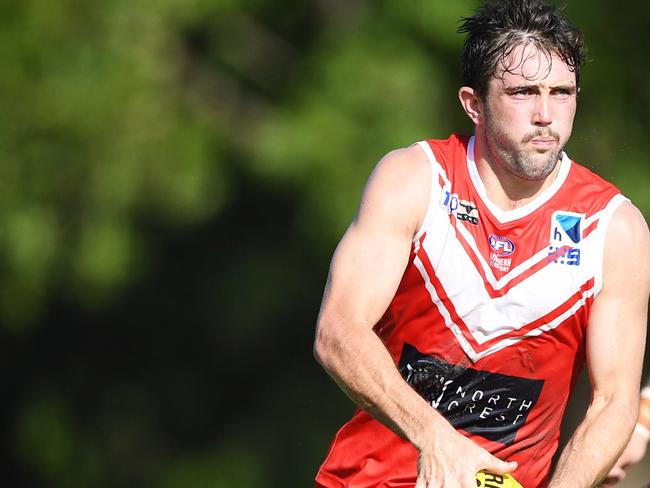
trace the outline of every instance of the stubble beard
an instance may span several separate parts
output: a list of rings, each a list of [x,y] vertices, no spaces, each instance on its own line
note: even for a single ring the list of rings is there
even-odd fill
[[[560,138],[558,134],[547,128],[540,128],[524,136],[519,144],[510,139],[503,131],[495,130],[493,121],[488,121],[486,135],[487,146],[493,161],[500,165],[509,173],[524,180],[535,181],[544,179],[550,175],[557,165],[562,148],[559,144]],[[549,151],[540,163],[540,158],[534,158],[535,154],[518,148],[530,142],[535,137],[553,137],[557,144],[556,149]]]
[[[554,150],[545,155],[547,158],[540,163],[539,159],[534,158],[532,154],[520,149],[508,148],[508,145],[512,145],[510,141],[507,141],[507,145],[493,138],[488,137],[488,146],[494,159],[511,174],[522,179],[533,181],[541,180],[549,176],[555,168],[558,162],[561,149]]]

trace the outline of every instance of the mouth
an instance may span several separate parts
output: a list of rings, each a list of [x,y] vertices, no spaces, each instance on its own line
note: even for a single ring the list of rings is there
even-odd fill
[[[544,137],[536,137],[531,140],[531,142],[534,146],[543,147],[547,147],[555,145],[557,143],[556,139],[552,138]]]
[[[535,149],[540,150],[546,150],[554,147],[559,145],[560,138],[558,134],[551,130],[537,130],[525,136],[522,141],[525,144],[530,143]]]
[[[558,142],[556,138],[550,137],[535,137],[530,140],[530,144],[536,149],[540,151],[546,150],[555,147]]]

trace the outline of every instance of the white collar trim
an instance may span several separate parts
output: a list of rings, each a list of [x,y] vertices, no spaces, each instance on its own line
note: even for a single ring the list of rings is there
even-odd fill
[[[467,164],[470,177],[473,184],[478,194],[483,202],[500,223],[507,223],[519,219],[528,215],[538,209],[552,198],[566,181],[572,162],[564,151],[561,153],[560,162],[560,168],[556,178],[550,186],[544,190],[544,192],[530,202],[523,206],[515,209],[506,211],[502,210],[488,198],[487,192],[478,172],[474,157],[474,150],[475,138],[473,135],[468,142],[467,155]]]

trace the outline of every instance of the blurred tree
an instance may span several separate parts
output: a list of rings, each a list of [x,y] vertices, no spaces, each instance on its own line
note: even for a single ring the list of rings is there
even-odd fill
[[[479,0],[449,2],[349,1],[138,0],[93,2],[33,0],[0,4],[0,220],[0,317],[5,401],[0,408],[6,483],[13,486],[281,487],[309,485],[330,437],[353,407],[310,359],[313,327],[332,249],[353,216],[363,183],[376,161],[389,150],[428,137],[447,137],[450,132],[472,130],[456,103],[461,36],[455,33],[458,18],[469,14]],[[576,0],[566,9],[586,33],[593,61],[586,67],[578,117],[569,153],[613,180],[648,214],[650,207],[643,143],[648,121],[647,66],[630,61],[644,58],[643,46],[628,34],[643,32],[649,7]]]

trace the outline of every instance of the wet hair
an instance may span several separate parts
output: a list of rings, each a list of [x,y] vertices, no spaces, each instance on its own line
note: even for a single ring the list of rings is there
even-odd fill
[[[472,87],[480,98],[485,99],[490,78],[501,75],[500,70],[504,69],[511,72],[529,58],[523,58],[514,66],[503,64],[517,46],[533,45],[539,54],[550,58],[554,54],[558,55],[576,75],[577,87],[580,81],[580,70],[585,60],[586,54],[582,33],[570,23],[559,8],[539,0],[488,0],[470,17],[463,17],[458,32],[466,34],[462,59],[462,81],[464,86]]]

